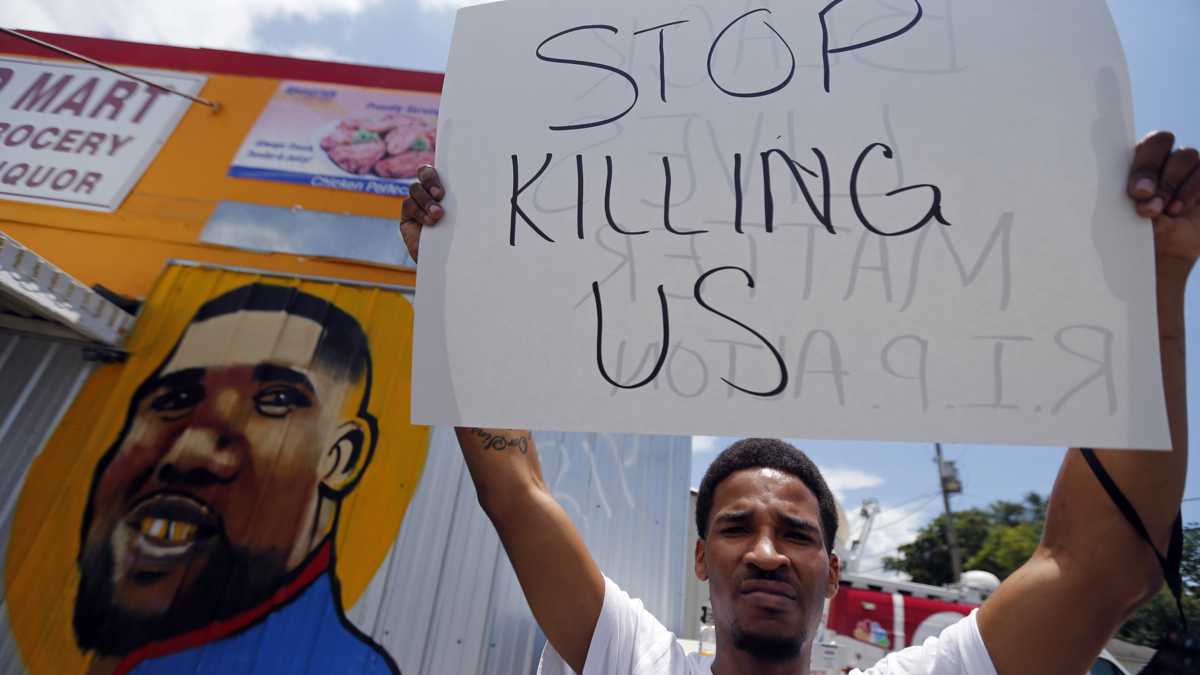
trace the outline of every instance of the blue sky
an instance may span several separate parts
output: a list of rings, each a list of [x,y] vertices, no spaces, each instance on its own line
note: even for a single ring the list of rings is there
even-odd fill
[[[447,60],[455,8],[469,2],[450,0],[6,0],[0,4],[0,26],[192,46],[204,46],[425,70],[442,70]],[[1139,134],[1158,128],[1173,129],[1184,143],[1200,146],[1200,90],[1189,64],[1200,63],[1200,3],[1195,0],[1109,0],[1129,60]],[[935,472],[931,446],[906,444],[840,443],[792,439],[824,468],[850,511],[866,497],[877,497],[887,510],[879,517],[865,569],[877,566],[877,555],[890,551],[940,510]],[[945,455],[958,463],[966,493],[953,499],[955,508],[966,508],[999,499],[1017,499],[1028,491],[1049,492],[1063,449],[947,445]],[[1200,275],[1193,275],[1188,301],[1191,400],[1188,408],[1193,430],[1200,427]],[[1200,443],[1200,431],[1194,433],[1186,497],[1198,499],[1184,504],[1185,521],[1200,521],[1200,458],[1194,450]],[[697,483],[708,463],[731,439],[698,438],[694,444],[693,484]]]

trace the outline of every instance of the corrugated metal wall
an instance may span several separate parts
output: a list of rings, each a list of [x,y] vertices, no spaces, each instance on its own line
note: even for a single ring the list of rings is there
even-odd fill
[[[32,337],[0,332],[0,505],[0,530],[6,543],[9,522],[27,467],[93,368],[92,364],[83,361],[81,346]]]
[[[12,514],[29,465],[95,366],[83,360],[81,346],[32,337],[0,332],[0,510],[0,552],[7,550]],[[7,606],[6,601],[0,607],[0,661],[1,673],[19,673],[24,671],[17,646],[9,629]],[[4,579],[3,568],[5,557],[0,555],[0,581]]]
[[[476,501],[475,492],[452,431],[440,428],[434,432],[424,474],[394,547],[369,589],[347,616],[392,654],[404,675],[516,675],[534,672],[545,640],[534,622],[495,533]],[[678,632],[682,626],[691,438],[595,434],[540,434],[536,434],[546,481],[578,527],[604,572],[645,605],[669,628]]]

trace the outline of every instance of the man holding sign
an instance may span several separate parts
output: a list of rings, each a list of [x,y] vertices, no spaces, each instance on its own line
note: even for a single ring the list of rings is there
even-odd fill
[[[1085,0],[879,3],[818,0],[733,6],[719,0],[610,0],[604,3],[509,0],[460,10],[443,93],[437,161],[453,192],[428,168],[406,204],[402,233],[415,254],[420,228],[449,219],[425,235],[414,347],[414,420],[419,423],[588,431],[964,442],[1174,450],[1168,454],[1071,452],[1057,482],[1041,548],[980,610],[923,646],[890,656],[874,673],[1080,673],[1127,614],[1160,585],[1159,570],[1146,538],[1164,552],[1181,497],[1186,461],[1182,291],[1200,245],[1198,154],[1157,133],[1140,143],[1128,173],[1133,111],[1120,41],[1103,4]],[[807,673],[823,601],[838,591],[829,491],[808,458],[783,443],[750,439],[714,461],[698,498],[696,574],[709,582],[718,633],[713,673]],[[662,625],[604,577],[541,479],[530,434],[463,427],[458,434],[471,472],[549,644],[542,672],[647,675],[701,674],[709,665],[685,656]],[[1139,225],[1124,193],[1155,223],[1155,242]]]
[[[802,453],[782,443],[755,439],[736,444],[715,461],[703,483],[698,510],[700,539],[695,554],[696,574],[710,584],[717,625],[717,655],[711,663],[686,654],[664,627],[601,573],[566,513],[552,497],[543,480],[533,439],[529,432],[459,428],[458,436],[482,506],[496,527],[534,615],[549,640],[541,672],[556,675],[571,669],[585,675],[681,675],[753,673],[807,674],[823,601],[837,593],[840,564],[831,547],[837,519],[830,516],[831,497],[818,471]],[[1043,538],[1033,557],[1005,581],[981,609],[922,644],[891,655],[866,672],[870,675],[988,673],[1007,675],[1085,673],[1107,640],[1135,608],[1159,590],[1163,577],[1156,551],[1167,551],[1186,479],[1187,449],[1183,290],[1200,248],[1200,156],[1195,149],[1175,149],[1174,135],[1160,131],[1145,138],[1136,148],[1126,190],[1139,216],[1153,221],[1161,366],[1173,449],[1168,452],[1070,450],[1052,493]],[[416,259],[421,230],[443,219],[445,190],[434,170],[426,166],[404,207],[401,234]],[[1136,513],[1123,512],[1098,476],[1105,476]],[[1129,521],[1139,519],[1154,546],[1152,551]]]

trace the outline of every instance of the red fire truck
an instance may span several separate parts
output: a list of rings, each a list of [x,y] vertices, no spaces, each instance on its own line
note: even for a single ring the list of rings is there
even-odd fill
[[[814,645],[811,675],[841,675],[855,668],[866,668],[876,663],[887,653],[922,643],[926,638],[935,636],[944,628],[966,616],[989,596],[999,581],[987,573],[967,572],[962,587],[952,589],[900,581],[891,581],[852,574],[843,574],[841,590],[827,606],[818,641]],[[1089,672],[1095,675],[1129,675],[1127,670],[1105,651]]]

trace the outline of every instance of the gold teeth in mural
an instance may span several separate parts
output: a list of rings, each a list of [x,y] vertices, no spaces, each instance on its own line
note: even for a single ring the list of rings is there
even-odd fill
[[[196,525],[189,523],[159,518],[143,518],[139,528],[141,534],[171,543],[185,543],[194,540],[197,529]]]

